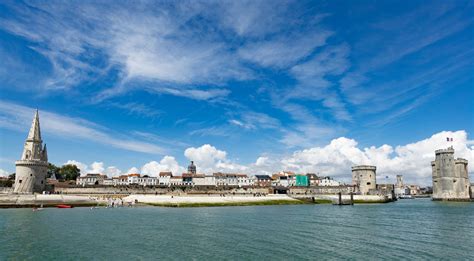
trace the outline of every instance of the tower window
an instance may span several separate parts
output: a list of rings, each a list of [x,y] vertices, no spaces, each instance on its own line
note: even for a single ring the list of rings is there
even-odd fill
[[[19,183],[22,183],[22,180],[19,180]]]
[[[367,182],[367,185],[371,185],[371,182]]]
[[[30,174],[30,177],[32,177],[32,174]]]

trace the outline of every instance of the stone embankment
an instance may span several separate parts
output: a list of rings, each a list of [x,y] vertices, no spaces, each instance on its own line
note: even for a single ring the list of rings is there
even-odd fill
[[[94,206],[107,203],[104,198],[79,195],[51,195],[33,194],[29,195],[23,194],[5,194],[0,196],[0,208],[13,208],[36,207],[53,207],[60,204],[65,204],[75,206]]]

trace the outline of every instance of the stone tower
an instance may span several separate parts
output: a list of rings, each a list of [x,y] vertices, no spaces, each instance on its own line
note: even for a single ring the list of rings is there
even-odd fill
[[[433,191],[432,200],[447,200],[460,201],[469,200],[469,185],[470,185],[467,168],[468,161],[464,159],[454,159],[454,150],[451,146],[450,148],[437,150],[435,152],[435,161],[431,161],[432,169]]]
[[[196,174],[196,166],[195,166],[193,161],[191,161],[190,165],[188,167],[188,173],[191,174]]]
[[[357,187],[359,192],[364,195],[368,194],[369,190],[374,189],[376,189],[376,168],[375,166],[363,165],[359,165],[357,166],[353,166],[352,169],[352,183]]]
[[[48,167],[48,162],[46,144],[43,148],[40,127],[38,110],[37,109],[32,124],[32,125],[25,143],[21,159],[16,162],[16,172],[14,190],[15,193],[26,193],[41,192],[45,189],[46,178]]]

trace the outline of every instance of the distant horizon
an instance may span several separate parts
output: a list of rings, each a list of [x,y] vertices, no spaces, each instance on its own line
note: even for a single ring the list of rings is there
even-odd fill
[[[407,182],[425,186],[431,183],[431,161],[436,150],[454,146],[456,157],[468,159],[471,182],[474,182],[474,95],[472,70],[474,63],[474,5],[469,1],[448,2],[444,1],[377,2],[367,1],[266,1],[118,2],[12,2],[0,3],[0,60],[5,61],[0,68],[0,177],[15,172],[15,161],[19,160],[35,109],[39,109],[43,140],[48,146],[49,161],[55,165],[76,164],[83,174],[94,171],[114,176],[130,172],[152,175],[161,171],[183,173],[189,161],[194,160],[200,173],[227,172],[270,175],[275,172],[317,173],[350,183],[352,165],[368,164],[377,166],[377,178],[383,182],[388,175],[391,183],[399,173]]]

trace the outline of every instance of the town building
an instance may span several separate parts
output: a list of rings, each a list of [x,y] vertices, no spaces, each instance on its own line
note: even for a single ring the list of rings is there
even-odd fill
[[[339,186],[341,185],[340,182],[333,180],[331,177],[327,176],[319,180],[319,186]]]
[[[170,179],[170,186],[182,186],[183,184],[183,177],[181,176],[172,176]]]
[[[421,190],[419,185],[413,184],[411,184],[407,186],[409,194],[410,195],[419,195],[421,194]]]
[[[105,185],[104,182],[104,180],[108,178],[106,177],[108,176],[95,173],[89,173],[84,176],[77,177],[76,181],[76,185],[83,186],[103,185]]]
[[[237,174],[237,182],[239,187],[244,187],[253,186],[254,182],[254,180],[252,178],[245,174]]]
[[[437,150],[435,152],[435,160],[431,162],[432,168],[433,191],[432,198],[434,200],[445,200],[464,201],[470,199],[469,190],[470,183],[467,169],[468,161],[460,158],[456,159],[454,157],[454,151],[453,147],[448,147],[450,148]]]
[[[42,142],[38,109],[36,110],[30,130],[25,143],[21,159],[15,162],[16,166],[14,189],[14,193],[26,193],[41,192],[45,190],[47,172],[48,170],[48,158],[46,144],[43,147]]]
[[[308,177],[308,181],[310,186],[318,186],[320,181],[319,177],[315,174],[313,173],[309,173],[305,175]]]
[[[164,186],[170,186],[170,182],[172,175],[172,173],[170,172],[160,172],[159,175],[158,180],[159,178],[159,185]]]
[[[272,185],[272,180],[270,176],[266,175],[255,175],[255,186],[260,187],[271,187]]]
[[[356,191],[363,195],[364,195],[368,194],[370,190],[374,189],[375,191],[376,187],[376,167],[374,166],[364,165],[361,165],[357,166],[353,166],[352,169],[352,184],[356,187]]]

